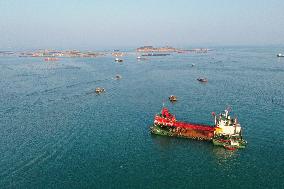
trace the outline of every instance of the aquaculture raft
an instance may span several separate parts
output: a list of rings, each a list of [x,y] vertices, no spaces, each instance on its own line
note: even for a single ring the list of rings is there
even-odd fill
[[[224,146],[226,149],[233,150],[239,148],[244,148],[247,142],[242,138],[242,134],[241,127],[236,118],[232,119],[229,114],[229,110],[225,110],[225,113],[220,114],[217,116],[213,113],[215,120],[215,125],[208,125],[193,123],[188,123],[180,121],[177,121],[175,116],[171,114],[167,108],[163,108],[160,114],[157,114],[154,119],[154,124],[150,128],[151,134],[163,135],[177,137],[189,138],[193,139],[202,140],[212,141],[214,145]]]

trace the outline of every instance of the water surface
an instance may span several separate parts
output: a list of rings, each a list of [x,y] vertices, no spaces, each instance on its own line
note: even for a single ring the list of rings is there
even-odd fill
[[[217,48],[207,54],[175,54],[164,57],[151,57],[146,61],[137,61],[135,55],[126,56],[122,64],[113,62],[114,58],[109,56],[94,58],[63,58],[56,62],[45,62],[39,58],[0,57],[0,188],[284,188],[284,115],[284,58],[277,58],[276,54],[280,52],[281,48],[230,48]],[[213,124],[211,112],[220,112],[230,105],[244,128],[244,136],[249,143],[246,149],[232,152],[206,142],[157,136],[152,136],[149,132],[155,113],[160,111],[163,101],[179,120]],[[176,95],[180,100],[174,104],[167,103],[167,97],[172,94]],[[99,95],[91,93],[97,87],[105,87],[106,93]],[[195,80],[201,76],[206,76],[210,82],[203,84]],[[114,80],[116,73],[122,76],[122,80]]]

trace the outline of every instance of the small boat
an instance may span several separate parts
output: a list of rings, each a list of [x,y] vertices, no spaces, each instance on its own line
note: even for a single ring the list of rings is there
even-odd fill
[[[104,90],[106,89],[99,87],[98,87],[95,89],[95,93],[100,94],[106,91]]]
[[[284,57],[284,54],[279,53],[278,55],[277,53],[277,57]]]
[[[201,78],[201,77],[197,79],[199,82],[208,82],[207,78]]]
[[[231,151],[238,149],[234,146],[228,145],[224,145],[224,148],[228,150],[232,150]]]
[[[117,80],[119,80],[123,77],[120,75],[116,75],[115,78]]]
[[[137,58],[138,61],[144,60],[148,60],[146,58],[139,56]]]
[[[176,102],[177,101],[177,97],[173,95],[171,95],[170,97],[169,95],[169,100],[172,102]]]
[[[43,60],[48,61],[58,61],[59,59],[60,58],[52,57],[48,57]]]
[[[115,62],[123,62],[123,60],[118,58],[117,59],[116,57]]]

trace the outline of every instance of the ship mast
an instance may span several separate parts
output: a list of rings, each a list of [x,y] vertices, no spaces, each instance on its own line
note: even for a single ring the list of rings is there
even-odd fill
[[[238,122],[237,118],[236,116],[234,123],[235,131],[234,129],[234,134],[236,134],[236,129]]]

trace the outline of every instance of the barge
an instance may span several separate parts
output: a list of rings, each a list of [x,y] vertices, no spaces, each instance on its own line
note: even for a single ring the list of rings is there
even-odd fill
[[[154,124],[150,128],[150,132],[153,134],[169,136],[176,137],[188,138],[200,140],[211,141],[214,145],[221,146],[229,150],[234,150],[238,148],[245,148],[247,142],[243,139],[242,134],[242,128],[238,122],[237,118],[232,118],[229,114],[229,109],[226,110],[222,113],[217,116],[213,112],[212,115],[214,116],[215,124],[213,125],[209,125],[193,123],[188,123],[180,121],[177,121],[175,116],[170,113],[168,109],[164,107],[160,113],[156,115],[154,119]]]

